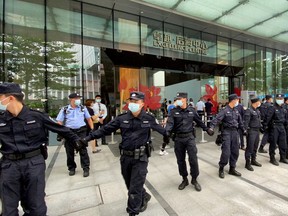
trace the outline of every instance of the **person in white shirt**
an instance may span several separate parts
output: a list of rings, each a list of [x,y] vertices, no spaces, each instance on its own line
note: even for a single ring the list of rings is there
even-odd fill
[[[92,117],[94,125],[94,130],[96,130],[101,127],[103,127],[105,123],[105,119],[107,116],[107,108],[105,104],[101,103],[101,95],[96,95],[95,100],[95,102],[92,108],[94,112],[94,116]],[[102,145],[107,145],[106,140],[104,135],[101,139],[102,139]],[[97,147],[97,140],[95,140],[95,144]]]
[[[203,99],[201,96],[200,100],[196,103],[196,109],[199,116],[202,117],[204,115],[205,111],[205,102],[204,104]]]

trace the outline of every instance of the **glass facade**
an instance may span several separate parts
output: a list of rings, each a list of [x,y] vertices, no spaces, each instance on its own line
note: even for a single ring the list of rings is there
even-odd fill
[[[20,83],[26,95],[27,102],[33,107],[42,108],[54,115],[58,112],[58,108],[67,103],[67,95],[74,91],[80,92],[86,98],[93,98],[96,94],[105,93],[106,102],[122,103],[120,86],[122,77],[128,76],[135,77],[137,70],[137,83],[130,88],[138,88],[145,86],[152,91],[159,87],[163,90],[163,86],[155,86],[155,75],[159,70],[152,68],[146,68],[145,62],[135,70],[113,64],[106,53],[105,49],[114,49],[120,53],[124,51],[132,52],[136,55],[153,55],[159,58],[166,57],[172,61],[179,59],[222,67],[220,76],[211,81],[214,73],[201,75],[201,68],[193,68],[193,74],[188,74],[184,71],[173,71],[166,68],[163,76],[164,84],[171,80],[180,80],[195,79],[195,73],[199,79],[210,79],[202,84],[218,85],[219,94],[217,98],[223,98],[228,92],[228,76],[233,77],[234,89],[249,90],[256,90],[258,95],[271,94],[278,92],[288,93],[288,57],[286,52],[231,39],[227,37],[215,35],[143,16],[138,16],[126,12],[70,0],[0,0],[0,22],[1,40],[0,45],[1,81],[11,81]],[[226,74],[224,69],[231,66],[232,73]],[[233,67],[240,69],[233,73]],[[164,68],[165,65],[159,65],[159,69]],[[206,90],[201,86],[202,92]]]

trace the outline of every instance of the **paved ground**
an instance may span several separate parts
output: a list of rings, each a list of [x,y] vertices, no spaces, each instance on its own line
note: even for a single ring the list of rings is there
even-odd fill
[[[176,161],[172,146],[168,149],[169,155],[163,156],[158,155],[161,138],[158,134],[153,133],[155,150],[149,164],[146,185],[147,191],[153,195],[146,211],[140,214],[144,216],[230,216],[269,216],[280,216],[288,215],[288,165],[282,164],[278,167],[271,165],[267,154],[258,155],[258,160],[263,164],[262,168],[255,167],[255,172],[250,172],[244,168],[244,151],[240,151],[237,170],[242,173],[242,177],[235,177],[227,174],[227,166],[225,180],[218,177],[218,163],[220,152],[219,147],[214,144],[215,134],[212,139],[205,135],[209,142],[200,143],[201,138],[199,128],[197,141],[200,171],[199,182],[202,187],[202,191],[198,192],[190,185],[180,192],[177,188],[181,180],[178,171]],[[127,193],[120,171],[118,148],[118,143],[101,146],[102,152],[93,155],[89,149],[91,161],[91,175],[87,178],[82,178],[82,170],[78,168],[75,176],[69,177],[66,165],[65,151],[63,146],[49,146],[49,158],[47,162],[46,183],[46,198],[49,216],[67,215],[72,216],[122,216],[127,215],[126,211]],[[117,134],[113,139],[117,140],[121,137]],[[79,158],[77,154],[76,159],[79,167]],[[111,137],[107,137],[107,141],[111,141]]]

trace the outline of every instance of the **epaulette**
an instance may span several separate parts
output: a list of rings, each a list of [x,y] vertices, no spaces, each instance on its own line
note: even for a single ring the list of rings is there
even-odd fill
[[[31,108],[28,109],[31,111],[33,111],[43,114],[45,112]]]
[[[128,111],[124,110],[126,111],[123,111],[119,114],[117,115],[120,116],[128,113]]]
[[[151,112],[147,111],[146,110],[146,114],[148,114],[154,117],[156,116]]]

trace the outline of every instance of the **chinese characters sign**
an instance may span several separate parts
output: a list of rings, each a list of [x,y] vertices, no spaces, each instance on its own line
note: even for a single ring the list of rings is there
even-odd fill
[[[202,55],[207,55],[207,53],[208,47],[206,43],[200,40],[192,39],[181,36],[171,34],[167,33],[162,34],[162,32],[157,31],[153,33],[153,46],[156,47],[164,48],[169,49],[191,53]]]

